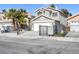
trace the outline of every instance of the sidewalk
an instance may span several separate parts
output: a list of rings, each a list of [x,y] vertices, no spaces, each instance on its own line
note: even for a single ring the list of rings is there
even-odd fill
[[[34,35],[34,33],[31,34],[31,33],[26,32],[22,33],[19,35],[18,36],[16,32],[14,33],[15,32],[11,33],[0,33],[0,37],[1,36],[13,38],[20,38],[29,39],[27,38],[32,39],[38,39],[36,38],[40,39],[44,39],[49,37],[48,36],[44,36]]]
[[[50,36],[49,38],[49,36],[45,36],[33,35],[27,35],[30,33],[25,32],[19,35],[16,34],[18,33],[0,33],[0,36],[13,38],[17,38],[30,39],[43,40],[53,40],[62,41],[66,41],[79,42],[79,38],[66,37],[54,37]],[[32,34],[33,34],[33,33],[32,32]]]

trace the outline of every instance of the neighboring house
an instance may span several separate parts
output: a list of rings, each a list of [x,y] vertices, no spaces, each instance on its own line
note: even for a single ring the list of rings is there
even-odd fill
[[[5,31],[6,30],[12,31],[13,29],[13,27],[12,20],[10,19],[5,18],[5,17],[4,13],[0,13],[0,31],[3,27]]]
[[[1,21],[0,22],[0,29],[3,28],[5,29],[3,30],[13,31],[13,25],[11,20],[3,20]]]
[[[53,35],[54,33],[58,33],[66,31],[65,30],[65,28],[67,24],[67,21],[65,17],[64,18],[64,14],[55,8],[49,7],[45,8],[42,8],[37,10],[36,12],[37,14],[35,18],[34,19],[33,18],[31,22],[32,28],[32,30],[35,31],[39,32],[40,35]]]
[[[33,14],[28,13],[28,17],[27,19],[26,17],[27,21],[28,30],[31,30],[31,20],[36,17],[32,15]]]
[[[74,32],[79,32],[79,14],[78,14],[68,17],[68,22],[67,20],[68,23],[69,31]]]

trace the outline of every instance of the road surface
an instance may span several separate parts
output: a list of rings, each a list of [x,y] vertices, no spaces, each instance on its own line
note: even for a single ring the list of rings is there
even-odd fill
[[[42,40],[42,37],[41,40],[38,40],[38,38],[36,39],[28,39],[30,38],[26,39],[16,38],[12,38],[0,36],[0,54],[78,54],[79,52],[79,42],[67,42],[63,41],[49,40]]]

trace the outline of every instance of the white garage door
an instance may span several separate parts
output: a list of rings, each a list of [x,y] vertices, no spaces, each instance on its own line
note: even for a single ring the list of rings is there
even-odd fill
[[[2,25],[0,23],[0,28],[2,28]]]
[[[71,26],[70,29],[72,32],[79,32],[79,25],[73,25],[75,26]]]
[[[39,24],[36,23],[32,26],[34,26],[34,31],[39,31]]]

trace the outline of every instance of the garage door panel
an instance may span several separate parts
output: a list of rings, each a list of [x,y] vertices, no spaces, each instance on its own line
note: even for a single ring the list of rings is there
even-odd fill
[[[79,32],[79,26],[71,26],[70,29],[71,31],[75,32]]]
[[[39,31],[39,24],[34,24],[34,31]]]

